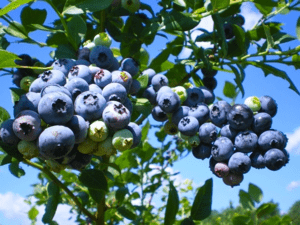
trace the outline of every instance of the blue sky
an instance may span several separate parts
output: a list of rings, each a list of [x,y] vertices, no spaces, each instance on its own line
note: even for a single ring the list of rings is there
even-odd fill
[[[212,177],[214,182],[213,193],[213,203],[212,208],[219,210],[229,206],[229,201],[232,201],[234,205],[238,205],[238,193],[240,189],[247,190],[250,182],[262,188],[264,196],[263,203],[272,200],[278,204],[283,213],[288,211],[289,208],[295,201],[300,200],[300,177],[299,172],[300,166],[300,122],[299,118],[300,102],[300,97],[296,93],[289,89],[289,85],[286,81],[270,75],[266,78],[261,70],[249,66],[246,70],[246,77],[244,82],[245,94],[244,98],[238,97],[236,103],[242,103],[249,96],[259,96],[268,95],[274,98],[278,105],[278,110],[277,114],[273,119],[272,128],[280,130],[287,134],[289,138],[289,142],[287,148],[290,154],[290,160],[289,164],[278,171],[271,171],[267,169],[259,170],[253,168],[244,176],[244,180],[239,187],[232,188],[223,184],[222,180],[215,177],[210,171],[208,167],[208,160],[199,160],[190,155],[175,164],[172,170],[181,172],[176,178],[178,183],[188,179],[193,179],[196,188],[201,185],[208,179]],[[19,179],[11,175],[7,166],[0,167],[0,175],[2,182],[0,186],[0,225],[19,224],[25,225],[30,224],[26,214],[29,208],[23,201],[24,197],[32,192],[33,188],[29,185],[37,182],[37,171],[23,164],[21,164],[27,175]],[[46,64],[50,59],[49,53],[54,49],[46,47],[42,48],[33,45],[23,44],[11,44],[7,50],[17,54],[27,53],[38,58]],[[275,21],[279,21],[283,23],[283,31],[296,37],[296,24],[299,14],[294,12],[287,15],[278,15],[272,19]],[[13,87],[10,76],[1,77],[1,100],[0,105],[8,110],[12,116],[12,103],[9,91],[9,87]],[[261,16],[250,3],[243,4],[242,13],[246,19],[245,29],[250,29]],[[218,86],[215,91],[215,95],[224,98],[222,91],[225,81],[234,81],[234,75],[229,73],[219,72],[216,77],[218,81]],[[296,87],[300,90],[300,72],[291,67],[274,64],[273,65],[284,71],[290,76]],[[164,47],[166,42],[165,38],[157,37],[152,45],[146,48],[149,52],[151,58],[157,56]],[[60,224],[74,224],[68,221],[68,208],[65,206],[61,206],[59,213],[55,217]],[[44,2],[37,2],[32,5],[33,8],[46,8],[48,13],[47,19],[45,23],[47,26],[55,18],[57,18]],[[31,37],[44,42],[48,34],[45,32],[32,32]],[[208,29],[212,29],[212,23],[209,18],[201,21],[199,26]],[[19,17],[21,8],[18,8],[8,14],[17,21],[21,21]],[[300,42],[297,40],[284,45],[283,49],[298,46]],[[9,1],[0,1],[0,8],[6,5]],[[187,56],[189,51],[183,51],[181,57]],[[39,222],[43,213],[42,207],[38,218]],[[113,43],[113,47],[118,47],[118,43]],[[9,38],[10,41],[18,40],[14,38]],[[204,42],[203,47],[209,47]]]

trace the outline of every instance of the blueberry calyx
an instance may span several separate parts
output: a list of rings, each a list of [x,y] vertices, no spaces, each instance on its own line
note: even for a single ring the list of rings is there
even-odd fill
[[[60,99],[57,99],[52,105],[53,111],[55,111],[57,113],[66,113],[67,110],[66,106],[66,102]]]
[[[101,62],[105,62],[107,59],[107,55],[105,53],[101,52],[98,56],[98,60]]]
[[[41,75],[41,79],[46,82],[49,80],[50,80],[52,73],[51,71],[47,71],[43,72],[43,74]]]
[[[94,77],[97,79],[101,80],[104,76],[104,70],[103,69],[99,69],[101,70],[97,72]]]
[[[79,71],[79,67],[77,66],[73,66],[70,70],[71,75],[74,76],[78,76]]]
[[[23,131],[23,134],[26,135],[30,134],[32,131],[33,129],[34,131],[34,126],[32,124],[25,122],[23,123],[21,123],[20,126],[20,130]]]
[[[121,104],[114,104],[114,111],[118,112],[116,113],[123,115],[121,114],[126,114],[127,112],[126,113],[126,108]]]
[[[90,94],[87,95],[83,97],[84,103],[86,105],[96,105],[97,103],[97,96]]]

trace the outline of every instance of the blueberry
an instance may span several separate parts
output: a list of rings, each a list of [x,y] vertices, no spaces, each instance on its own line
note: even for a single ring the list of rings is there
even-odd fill
[[[273,148],[277,148],[282,150],[286,147],[287,139],[285,135],[283,133],[276,130],[267,130],[260,135],[258,139],[258,145],[260,150],[264,152],[268,150]]]
[[[226,39],[230,39],[234,37],[235,36],[234,34],[233,27],[232,23],[225,23],[223,26],[224,31]]]
[[[253,122],[251,127],[254,132],[258,134],[262,134],[261,133],[270,129],[272,125],[272,118],[268,113],[262,112],[260,113],[258,113],[255,115],[254,116]]]
[[[1,124],[0,133],[0,137],[3,142],[7,144],[13,145],[17,145],[20,140],[15,134],[13,130],[13,124],[14,120],[13,119],[9,119],[5,121]]]
[[[216,140],[213,144],[211,150],[212,157],[217,161],[222,161],[227,160],[231,157],[234,152],[234,148],[233,144],[230,139],[229,139],[225,137],[220,137],[216,139]],[[201,140],[201,137],[200,138]]]
[[[256,151],[254,152],[250,155],[251,162],[251,166],[255,168],[260,169],[265,168],[266,163],[265,162],[264,156],[259,152]]]
[[[172,113],[176,111],[180,106],[180,99],[178,95],[176,93],[172,92],[166,92],[157,99],[157,102],[158,104],[164,112],[168,113]]]
[[[271,117],[274,117],[276,115],[277,111],[277,104],[275,100],[269,96],[264,96],[260,97],[260,99],[261,107],[260,112],[264,112],[268,113]]]
[[[74,66],[75,66],[75,61],[71,60],[73,59],[69,59],[63,58],[65,59],[59,59],[53,62],[51,66],[52,66],[54,70],[60,70],[66,77],[68,74],[70,69]]]
[[[109,130],[105,123],[103,121],[99,121],[99,120],[91,123],[88,130],[88,135],[90,139],[96,142],[101,142],[105,140],[108,136],[109,134]]]
[[[95,150],[92,154],[97,156],[101,156],[105,155],[109,156],[114,154],[116,153],[116,149],[114,147],[112,143],[112,137],[107,137],[105,140],[99,143],[98,142],[97,150]]]
[[[89,67],[91,64],[89,61],[82,59],[77,60],[75,61],[75,65],[84,65]]]
[[[143,93],[142,97],[148,99],[149,101],[152,105],[156,105],[157,101],[156,102],[157,95],[153,87],[151,86],[149,87],[147,87]]]
[[[140,144],[142,136],[142,133],[141,128],[135,123],[131,122],[124,128],[127,129],[132,133],[133,137],[133,146],[132,144],[131,148],[135,148],[136,147]]]
[[[137,95],[137,94],[139,91],[141,87],[141,85],[139,81],[135,79],[133,79],[132,82],[129,92],[129,94],[131,94],[133,96]]]
[[[202,91],[204,95],[204,102],[209,105],[210,104],[212,104],[213,103],[215,99],[215,95],[214,95],[213,91],[212,91],[205,87],[200,87],[200,88]]]
[[[267,168],[273,171],[276,171],[283,167],[286,163],[287,159],[286,160],[286,156],[282,150],[276,148],[272,148],[265,152],[264,157],[266,165]]]
[[[167,114],[159,107],[161,106],[155,106],[152,110],[151,114],[152,114],[154,120],[161,122],[163,122],[167,120],[168,120]]]
[[[216,175],[221,178],[225,177],[229,174],[230,170],[227,164],[228,163],[222,162],[217,162],[215,165],[214,170]]]
[[[23,77],[23,76],[19,70],[17,70],[12,76],[12,82],[18,87],[20,87],[20,83]]]
[[[97,148],[98,142],[93,141],[93,140],[88,137],[84,140],[84,141],[78,144],[78,148],[77,148],[80,153],[85,154],[91,154],[96,151],[97,151]]]
[[[118,70],[120,66],[119,61],[118,62],[117,58],[114,57],[112,60],[111,65],[106,69],[110,71],[110,72]]]
[[[202,68],[201,71],[204,77],[214,77],[218,72],[218,70],[210,69],[206,68]]]
[[[172,123],[175,123],[173,124],[178,125],[179,121],[184,117],[188,116],[189,114],[190,108],[187,106],[183,106],[179,107],[176,111],[172,113]]]
[[[117,70],[112,72],[112,83],[118,83],[122,85],[126,88],[127,92],[129,92],[132,82],[132,77],[128,72],[124,71],[119,71]]]
[[[106,106],[103,112],[103,116],[102,116],[105,123],[106,123],[108,127],[112,128],[114,130],[120,130],[124,128],[128,125],[130,121],[131,115],[129,111],[122,103],[114,101],[111,102],[111,103]]]
[[[89,163],[90,165],[90,163],[92,159],[92,155],[84,154],[83,154],[79,152],[77,152],[74,159],[68,164],[71,168],[79,171],[83,170]]]
[[[127,96],[127,94],[126,90],[124,86],[118,83],[110,83],[103,88],[102,93],[103,97],[107,100],[105,101],[115,101],[124,102]]]
[[[187,99],[183,104],[190,107],[195,106],[199,103],[201,103],[205,101],[205,97],[201,89],[196,87],[192,87],[194,88],[188,88],[187,91]]]
[[[121,4],[123,8],[131,12],[131,13],[135,13],[140,7],[140,0],[121,0]]]
[[[211,147],[213,147],[209,144],[202,143],[196,147],[193,147],[192,149],[192,153],[195,158],[204,160],[205,158],[209,158],[211,155]]]
[[[164,127],[163,127],[166,134],[173,135],[177,134],[178,133],[178,129],[177,125],[176,125],[170,121],[167,121],[164,125]]]
[[[229,124],[228,124],[224,126],[223,126],[220,131],[220,134],[221,136],[229,138],[230,140],[234,142],[236,135],[237,137],[238,131],[234,130],[236,129],[231,128]]]
[[[174,92],[171,90],[173,89],[168,86],[164,86],[162,87],[158,90],[158,91],[156,95],[156,100],[157,102],[159,98],[166,93],[171,92],[169,93]]]
[[[39,150],[35,142],[33,141],[29,141],[21,140],[18,144],[17,149],[18,147],[18,151],[22,154],[24,158],[29,159],[29,160],[35,157],[38,157],[39,155]]]
[[[57,70],[49,70],[44,72],[37,78],[37,79],[33,81],[29,89],[30,92],[41,92],[42,89],[48,85],[53,84],[57,84],[62,86],[66,84],[66,78],[64,74],[61,71]]]
[[[241,182],[242,182],[244,177],[243,174],[235,174],[230,172],[227,176],[223,177],[223,180],[224,184],[225,184],[232,187],[237,186],[239,186]]]
[[[240,130],[244,130],[250,127],[253,121],[253,113],[252,111],[247,105],[243,104],[236,104],[232,106],[231,109],[228,114],[227,117],[228,122],[233,129]]]
[[[209,167],[212,173],[216,175],[217,176],[218,176],[215,172],[215,165],[219,162],[217,161],[212,157],[210,157],[209,163]]]
[[[112,143],[115,149],[122,151],[130,149],[133,144],[133,134],[127,129],[123,129],[118,131],[113,135],[112,142]]]
[[[204,77],[202,81],[203,81],[204,86],[211,90],[214,90],[217,86],[217,80],[213,77]]]
[[[105,46],[109,48],[112,42],[111,38],[107,33],[103,32],[100,33],[96,35],[95,36],[93,40],[93,42],[94,42],[96,46]]]
[[[197,132],[199,129],[199,124],[198,120],[194,117],[190,116],[186,116],[181,119],[178,124],[178,129],[183,135],[190,136],[194,136]]]
[[[50,84],[52,85],[48,85],[42,89],[40,94],[42,98],[45,94],[56,92],[62,92],[66,94],[71,98],[72,98],[72,94],[70,92],[66,87],[58,85],[59,84]]]
[[[261,104],[259,98],[255,96],[251,96],[247,98],[246,98],[244,102],[244,104],[245,104],[254,112],[258,112],[261,108]]]
[[[254,132],[250,131],[241,131],[243,132],[239,132],[237,136],[235,138],[234,144],[236,148],[236,150],[240,152],[247,153],[254,151],[257,147],[258,138],[256,134]]]
[[[79,60],[83,59],[84,60],[89,61],[90,49],[85,47],[82,47],[84,48],[78,50],[78,54],[77,59]]]
[[[77,114],[83,117],[85,120],[90,121],[94,121],[100,119],[102,116],[102,114],[106,105],[106,101],[104,97],[98,93],[93,92],[89,91],[86,91],[77,96],[77,97],[74,103],[74,109],[76,113]]]
[[[38,139],[38,145],[40,153],[46,158],[49,159],[55,159],[63,157],[67,155],[72,149],[75,143],[75,138],[74,134],[70,128],[63,126],[59,125],[55,125],[45,129],[40,135]]]
[[[242,26],[245,24],[245,19],[242,15],[238,14],[233,17],[235,18],[233,18],[237,25]]]
[[[72,80],[68,81],[66,85],[65,86],[71,94],[72,96],[73,101],[75,100],[77,96],[83,92],[90,90],[89,89],[89,85],[84,79],[80,78],[73,78]]]
[[[89,91],[95,92],[101,94],[102,96],[102,90],[98,85],[94,84],[90,84],[89,87]]]
[[[104,69],[100,69],[99,71],[95,73],[94,78],[94,83],[98,85],[100,88],[104,88],[104,87],[112,82],[112,75],[110,71]]]
[[[229,112],[231,109],[231,105],[225,101],[219,101],[215,103],[214,103],[210,111],[210,113],[209,115],[212,122],[214,124],[219,127],[221,127],[225,124],[227,123],[227,116]]]
[[[98,67],[91,64],[89,67],[90,70],[92,74],[92,77],[94,77],[96,73],[100,71],[102,69]]]
[[[68,74],[69,81],[75,78],[80,78],[84,79],[89,85],[92,81],[92,73],[89,68],[88,66],[84,65],[76,65],[71,68]]]
[[[54,161],[60,164],[60,165],[64,165],[64,166],[68,164],[73,160],[74,160],[78,151],[78,146],[79,145],[75,144],[71,151],[65,156],[57,159],[53,159],[53,161]]]
[[[153,87],[156,92],[162,87],[164,86],[168,86],[169,84],[168,78],[165,75],[161,74],[157,74],[154,76],[153,77],[151,81],[151,83]]]
[[[37,112],[38,112],[38,104],[41,98],[41,94],[39,93],[32,92],[28,92],[28,93],[21,95],[19,101],[15,102],[14,109],[14,116],[17,117],[15,116],[21,112],[21,111],[26,110],[31,110]]]
[[[125,58],[121,63],[121,65],[120,70],[125,71],[127,71],[132,77],[138,74],[139,70],[139,64],[132,58]]]
[[[251,168],[251,159],[244,153],[240,152],[236,152],[229,158],[228,165],[228,166],[231,172],[235,174],[243,174],[249,172],[249,171]]]
[[[75,144],[78,144],[82,142],[86,139],[88,132],[88,127],[89,127],[87,123],[84,119],[84,118],[78,115],[73,115],[71,119],[66,123],[66,126],[70,128],[73,132],[75,136]]]
[[[38,112],[45,123],[52,125],[62,125],[66,123],[72,118],[74,110],[74,108],[72,100],[69,96],[62,92],[53,92],[51,93],[45,94],[41,99],[38,105]]]
[[[206,122],[209,118],[209,114],[210,112],[208,106],[204,103],[199,103],[198,105],[191,107],[188,113],[189,116],[193,116],[194,117],[198,120],[199,124],[200,125],[201,125]]]
[[[91,50],[89,58],[91,63],[103,69],[108,69],[112,64],[112,62],[114,58],[112,51],[107,47],[103,46],[96,46]]]
[[[130,99],[126,97],[123,103],[123,104],[129,111],[131,115],[133,111],[133,105]]]
[[[30,110],[24,110],[17,115],[13,123],[13,130],[16,136],[22,140],[28,141],[32,141],[36,140],[42,131],[41,124],[41,119],[38,113],[35,112]]]
[[[201,142],[203,142],[209,144],[217,139],[217,128],[214,124],[210,123],[205,123],[201,125],[199,129],[199,135]]]
[[[152,79],[156,74],[156,73],[153,69],[149,68],[147,69],[143,71],[142,70],[141,76],[143,76],[147,75],[148,77],[148,85],[150,85],[152,81]]]

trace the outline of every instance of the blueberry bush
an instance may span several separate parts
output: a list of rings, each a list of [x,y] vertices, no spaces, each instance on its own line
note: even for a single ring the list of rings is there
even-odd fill
[[[169,170],[182,156],[192,153],[195,158],[206,161],[213,175],[223,180],[224,185],[238,186],[250,169],[267,169],[276,171],[289,164],[289,155],[285,148],[288,141],[286,135],[272,126],[278,107],[275,99],[268,95],[248,97],[244,102],[236,103],[237,95],[246,95],[243,85],[246,67],[253,66],[262,70],[266,76],[270,75],[282,78],[295,93],[300,94],[293,82],[280,65],[292,66],[296,69],[300,68],[300,46],[286,49],[283,44],[300,38],[300,17],[296,29],[298,38],[282,31],[282,24],[273,20],[274,15],[285,15],[292,11],[299,11],[300,0],[251,0],[263,16],[251,30],[244,30],[245,19],[240,13],[241,6],[248,0],[164,0],[153,2],[134,0],[13,0],[0,10],[0,62],[1,76],[11,76],[13,86],[10,90],[14,104],[13,115],[9,115],[5,108],[1,107],[0,154],[0,165],[9,164],[9,170],[16,177],[24,176],[25,172],[19,164],[26,164],[39,170],[38,183],[34,184],[33,196],[37,201],[26,200],[31,206],[28,216],[34,225],[38,214],[37,205],[45,205],[45,211],[41,221],[46,224],[58,224],[53,220],[58,204],[69,204],[78,224],[162,224],[204,224],[208,217],[213,224],[226,224],[226,219],[215,219],[211,209],[213,180],[209,179],[197,189],[194,198],[190,199],[180,194],[190,192],[194,189],[189,180],[179,186],[174,184],[174,174]],[[261,202],[262,192],[257,186],[250,184],[248,192],[240,190],[241,210],[232,218],[233,224],[261,224],[262,217],[275,210],[274,204],[268,202],[255,209],[255,203]],[[7,50],[8,46],[24,43],[36,45],[52,58],[44,63],[35,56],[25,52],[18,55]],[[222,94],[233,101],[227,102],[220,96],[215,96],[214,91],[218,85],[217,80],[219,71],[233,73],[235,83],[226,82]],[[151,60],[147,49],[152,48],[157,37],[166,39],[165,48]],[[290,224],[290,217],[270,217],[262,224]],[[214,23],[212,33],[198,26],[202,19],[210,16]],[[163,190],[162,205],[158,207],[152,202],[158,191]],[[33,33],[44,32],[48,34],[44,42],[33,38]],[[9,14],[18,7],[22,8],[20,18],[14,19]],[[178,57],[184,49],[192,50],[186,58]],[[212,47],[205,48],[198,45],[202,42],[209,42]],[[40,2],[48,6],[48,10],[35,7]],[[203,31],[201,35],[191,38],[195,30]],[[158,147],[150,140],[153,130]],[[44,23],[49,17],[54,19],[50,22]],[[250,46],[256,50],[249,53]],[[111,47],[112,43],[117,43],[117,47]],[[134,204],[138,199],[141,204]]]

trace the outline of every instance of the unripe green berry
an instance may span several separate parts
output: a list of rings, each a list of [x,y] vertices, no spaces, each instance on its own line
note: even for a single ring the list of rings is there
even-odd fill
[[[87,40],[87,41],[83,43],[83,47],[86,47],[90,49],[91,50],[96,46],[95,43],[89,40]]]
[[[22,78],[20,82],[20,85],[21,89],[22,89],[27,92],[29,91],[29,88],[32,83],[36,78],[31,76],[26,76]]]
[[[173,88],[172,89],[173,93],[174,92],[179,96],[181,104],[185,101],[186,101],[187,97],[187,93],[186,89],[182,86],[177,86]]]
[[[49,167],[51,171],[58,173],[62,170],[64,170],[66,167],[66,165],[59,164],[59,163],[53,160],[46,160],[46,163],[48,167]]]
[[[103,121],[95,121],[89,125],[88,135],[90,139],[96,142],[100,142],[104,141],[107,137],[109,133],[108,127],[106,125]]]
[[[101,33],[100,33],[95,36],[93,41],[96,46],[105,46],[109,48],[111,46],[112,40],[111,38],[107,33],[103,32]]]
[[[261,106],[260,100],[259,98],[255,96],[253,96],[246,98],[246,100],[244,101],[244,105],[245,104],[254,112],[258,112],[260,110]]]
[[[117,149],[118,150],[122,151],[130,149],[133,143],[133,137],[132,133],[128,130],[127,129],[123,129],[118,131],[113,135],[112,142],[113,147]]]
[[[26,140],[21,140],[18,144],[17,146],[18,150],[23,156],[23,157],[27,159],[31,159],[39,156],[39,150],[35,142],[25,141]]]
[[[164,125],[164,131],[167,133],[165,134],[174,135],[178,133],[178,127],[173,123],[169,121],[167,121]]]
[[[186,89],[194,87],[192,86],[194,85],[189,82],[187,82],[183,84],[183,87]]]
[[[96,150],[97,150],[97,142],[94,141],[89,138],[86,138],[84,141],[79,144],[77,149],[79,149],[77,150],[83,154],[90,154]]]
[[[191,147],[196,147],[200,145],[200,139],[199,135],[195,135],[191,137],[189,137],[188,141]]]
[[[140,8],[140,0],[123,0],[121,1],[122,7],[131,12],[134,13]]]
[[[112,137],[108,137],[102,142],[98,143],[98,146],[96,151],[92,153],[95,154],[93,155],[100,156],[107,155],[108,156],[112,155],[115,151],[115,149],[112,143]]]

